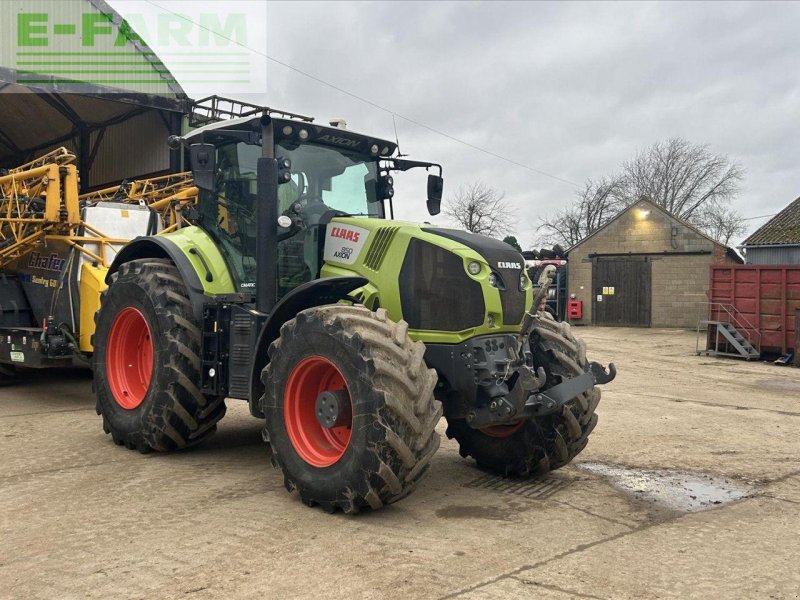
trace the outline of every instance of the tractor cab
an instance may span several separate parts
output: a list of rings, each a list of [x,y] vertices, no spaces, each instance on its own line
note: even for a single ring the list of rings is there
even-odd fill
[[[274,213],[275,219],[262,225],[262,231],[276,228],[261,241],[275,246],[269,256],[276,264],[276,297],[280,298],[299,285],[320,277],[325,228],[334,217],[357,217],[383,219],[392,214],[393,181],[390,172],[420,166],[428,168],[436,165],[391,158],[397,144],[333,127],[321,126],[305,121],[251,117],[211,125],[188,134],[183,141],[190,147],[195,181],[200,189],[198,204],[199,224],[218,243],[238,290],[243,293],[256,291],[259,229],[257,208],[262,201],[270,205],[265,213]],[[264,180],[259,188],[258,163],[261,158],[276,159],[278,168],[277,181]],[[434,192],[429,200],[437,207],[441,197],[441,176],[430,175]]]

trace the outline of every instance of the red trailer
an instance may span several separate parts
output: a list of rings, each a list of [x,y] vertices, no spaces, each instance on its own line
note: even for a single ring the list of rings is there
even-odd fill
[[[711,319],[724,318],[731,307],[738,321],[755,330],[761,352],[786,354],[795,352],[795,330],[796,314],[800,307],[800,265],[719,265],[710,265],[709,310]]]

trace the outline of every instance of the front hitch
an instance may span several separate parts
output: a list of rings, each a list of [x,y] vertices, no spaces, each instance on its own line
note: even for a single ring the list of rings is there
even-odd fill
[[[602,364],[593,361],[588,364],[590,373],[594,376],[595,384],[600,385],[611,382],[616,376],[617,372],[614,363],[609,363],[607,372]]]
[[[590,389],[596,383],[592,374],[588,372],[573,378],[568,379],[546,390],[540,391],[530,395],[524,406],[524,415],[530,417],[539,417],[559,412],[566,403]]]
[[[566,404],[595,386],[610,383],[616,376],[616,366],[610,362],[607,368],[597,362],[588,362],[587,371],[575,377],[563,380],[555,386],[543,389],[547,382],[547,374],[541,366],[535,369],[518,358],[520,354],[509,347],[509,357],[506,370],[498,381],[506,382],[516,373],[517,382],[510,394],[493,396],[489,403],[470,411],[467,416],[467,421],[472,428],[480,428],[521,418],[540,417],[561,412]],[[530,344],[525,344],[526,349]]]
[[[593,361],[588,364],[589,371],[573,378],[565,380],[553,387],[531,394],[525,404],[524,415],[533,417],[537,417],[559,412],[564,405],[574,398],[587,391],[595,385],[600,385],[608,383],[616,377],[616,369],[614,363],[609,363],[608,370],[599,363]]]
[[[560,412],[566,404],[576,397],[590,390],[593,386],[608,383],[616,377],[616,366],[611,362],[607,369],[597,362],[589,362],[588,371],[572,378],[566,379],[553,387],[542,389],[546,382],[546,374],[540,366],[535,375],[529,366],[517,367],[516,372],[520,374],[517,383],[518,388],[529,394],[522,406],[513,400],[513,392],[507,396],[494,397],[487,405],[470,411],[467,416],[467,423],[474,428],[480,428],[521,418],[540,417]]]

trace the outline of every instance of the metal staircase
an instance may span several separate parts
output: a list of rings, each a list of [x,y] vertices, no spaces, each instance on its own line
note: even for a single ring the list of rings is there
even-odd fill
[[[697,329],[696,350],[698,355],[704,353],[709,356],[728,356],[744,358],[748,360],[760,358],[761,332],[756,328],[732,305],[720,303],[709,303],[709,318],[699,320]],[[706,350],[700,350],[700,339],[701,333],[706,333]]]

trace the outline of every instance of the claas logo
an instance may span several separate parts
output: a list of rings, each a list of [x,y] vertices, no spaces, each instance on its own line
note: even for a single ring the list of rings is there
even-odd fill
[[[340,227],[333,227],[331,231],[331,236],[333,237],[342,239],[356,243],[358,242],[360,236],[359,232]]]

